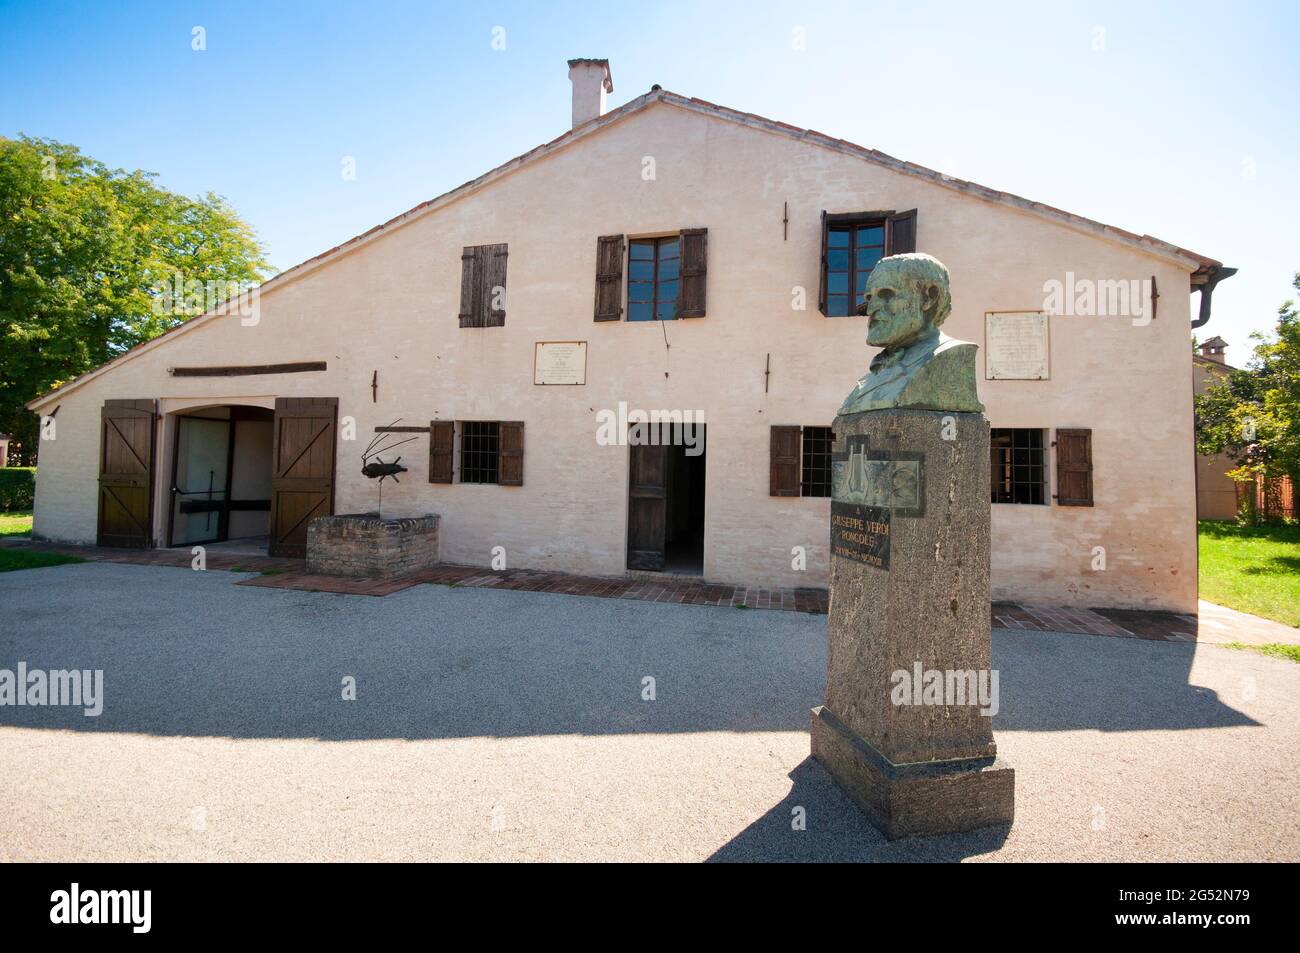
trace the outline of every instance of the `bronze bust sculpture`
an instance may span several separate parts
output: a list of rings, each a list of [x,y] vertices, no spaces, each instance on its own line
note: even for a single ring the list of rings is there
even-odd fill
[[[872,360],[868,371],[841,406],[839,415],[891,408],[981,413],[984,408],[976,393],[976,345],[946,337],[939,329],[952,311],[948,269],[936,259],[926,254],[903,254],[880,260],[872,271],[865,290],[866,298],[857,313],[869,316],[867,343],[884,348]]]

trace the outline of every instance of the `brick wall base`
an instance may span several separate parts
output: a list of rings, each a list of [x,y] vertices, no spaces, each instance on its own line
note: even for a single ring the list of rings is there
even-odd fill
[[[385,519],[373,514],[348,514],[317,518],[309,523],[305,566],[309,573],[388,579],[402,576],[429,568],[438,563],[439,556],[438,515],[430,514],[420,517]]]

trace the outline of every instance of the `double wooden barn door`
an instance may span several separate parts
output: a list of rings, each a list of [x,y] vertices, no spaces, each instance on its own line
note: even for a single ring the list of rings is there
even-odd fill
[[[338,398],[277,398],[275,404],[271,510],[269,555],[304,559],[306,552],[307,528],[311,519],[333,514]]]
[[[276,398],[275,407],[269,555],[305,558],[307,527],[312,518],[333,514],[337,398]],[[153,545],[152,522],[153,515],[156,403],[153,399],[106,400],[101,411],[101,444],[98,485],[97,545],[111,547],[148,548]]]

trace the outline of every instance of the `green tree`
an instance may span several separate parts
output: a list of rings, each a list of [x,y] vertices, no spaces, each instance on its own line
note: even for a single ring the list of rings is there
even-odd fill
[[[217,195],[210,193],[194,200],[158,187],[153,173],[112,170],[72,146],[49,139],[0,137],[0,430],[14,437],[11,463],[35,463],[37,420],[22,405],[32,398],[107,361],[206,310],[167,293],[179,282],[199,282],[213,290],[258,284],[271,270],[253,230]]]
[[[1203,454],[1226,453],[1238,466],[1230,475],[1242,480],[1285,476],[1300,477],[1300,314],[1292,298],[1279,306],[1277,326],[1273,335],[1253,334],[1252,338],[1257,342],[1247,367],[1234,372],[1212,386],[1196,400],[1196,450]],[[1300,293],[1300,272],[1293,279],[1293,286]]]

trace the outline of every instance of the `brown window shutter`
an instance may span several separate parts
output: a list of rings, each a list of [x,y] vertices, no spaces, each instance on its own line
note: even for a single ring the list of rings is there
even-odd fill
[[[481,256],[479,247],[464,247],[462,254],[462,270],[459,321],[460,327],[472,327],[481,326],[481,315],[479,294],[480,288]]]
[[[1057,504],[1064,506],[1093,506],[1091,443],[1091,429],[1056,429]]]
[[[886,221],[886,241],[885,252],[886,256],[916,252],[916,229],[917,209],[891,214]]]
[[[801,465],[800,446],[801,426],[773,425],[770,429],[770,495],[782,497],[799,497],[801,492]]]
[[[523,481],[524,422],[499,422],[499,450],[498,481],[500,485],[521,486]]]
[[[707,232],[707,228],[693,228],[680,230],[680,282],[677,306],[677,318],[704,317],[706,312]]]
[[[506,319],[506,273],[508,253],[508,245],[503,243],[494,245],[481,246],[480,251],[484,259],[482,271],[484,276],[481,300],[482,327],[503,327]]]
[[[624,235],[611,235],[598,237],[597,254],[595,304],[594,321],[617,321],[621,319],[623,310],[623,279]]]
[[[823,210],[821,214],[821,244],[820,267],[820,279],[818,304],[820,312],[825,316],[827,312],[827,281],[828,259],[828,244],[829,224],[827,211]]]
[[[429,474],[428,483],[453,483],[454,421],[434,421],[430,423]]]

